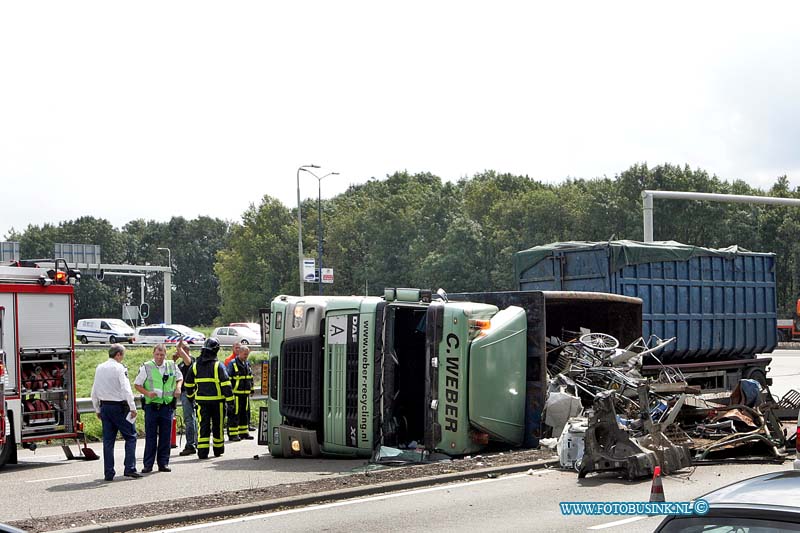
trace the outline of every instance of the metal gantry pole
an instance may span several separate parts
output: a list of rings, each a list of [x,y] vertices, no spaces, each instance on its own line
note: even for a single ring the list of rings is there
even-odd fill
[[[172,267],[171,258],[171,250],[167,247],[160,247],[156,250],[166,250],[168,254],[168,263],[169,271],[165,271],[163,274],[163,282],[164,298],[163,302],[164,310],[164,322],[168,324],[172,324],[171,311],[171,271]]]
[[[800,206],[800,199],[744,195],[738,195],[714,193],[704,193],[680,191],[668,191],[646,190],[642,192],[643,204],[643,218],[644,242],[653,242],[654,238],[653,231],[653,215],[654,209],[653,202],[654,198],[708,201],[731,203],[749,203],[790,206]]]

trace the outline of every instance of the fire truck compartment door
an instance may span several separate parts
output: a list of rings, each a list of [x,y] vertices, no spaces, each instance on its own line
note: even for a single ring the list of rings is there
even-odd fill
[[[27,350],[37,348],[70,348],[72,339],[72,324],[69,294],[24,294],[18,294],[18,315],[19,343],[20,349]]]
[[[0,307],[4,308],[2,328],[2,349],[5,353],[7,378],[6,387],[6,395],[11,390],[16,390],[17,378],[16,351],[14,322],[15,324],[15,311],[13,294],[7,293],[0,293]]]

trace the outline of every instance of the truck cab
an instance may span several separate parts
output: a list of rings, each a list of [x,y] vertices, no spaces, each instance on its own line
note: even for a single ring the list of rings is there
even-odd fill
[[[523,440],[526,322],[524,309],[512,306],[501,311],[494,305],[469,302],[449,302],[431,299],[431,292],[414,289],[389,289],[383,297],[280,297],[272,304],[273,346],[280,346],[280,354],[271,358],[270,428],[271,434],[270,451],[275,455],[316,455],[369,456],[378,440],[389,446],[424,445],[428,450],[460,455],[478,450],[490,437],[517,445]]]
[[[567,298],[537,291],[439,296],[421,289],[386,289],[383,297],[278,296],[270,308],[271,346],[268,407],[263,414],[259,441],[268,444],[271,455],[279,457],[333,456],[370,457],[379,446],[418,449],[455,456],[478,452],[492,442],[513,446],[536,446],[546,386],[545,330],[580,324],[608,327],[610,302],[632,306],[628,323],[641,335],[641,300],[613,295],[587,295]],[[582,301],[585,313],[573,305],[567,313],[562,303]],[[544,318],[548,300],[554,319],[549,325]],[[602,303],[605,314],[589,308],[590,304]]]

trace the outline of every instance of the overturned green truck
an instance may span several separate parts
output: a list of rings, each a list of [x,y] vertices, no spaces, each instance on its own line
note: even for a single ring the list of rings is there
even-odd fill
[[[456,456],[478,452],[493,444],[515,447],[537,447],[542,430],[542,415],[546,392],[546,337],[584,329],[612,334],[625,344],[641,336],[641,299],[604,293],[539,291],[446,294],[417,289],[386,289],[383,297],[367,296],[280,296],[274,299],[269,310],[270,346],[268,406],[261,411],[259,439],[275,457],[313,457],[317,456],[370,457],[380,446],[409,447]]]

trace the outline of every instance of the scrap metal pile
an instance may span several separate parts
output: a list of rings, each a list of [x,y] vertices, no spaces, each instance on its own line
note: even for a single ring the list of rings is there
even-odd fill
[[[642,378],[640,372],[643,356],[656,354],[675,339],[641,338],[623,349],[614,337],[601,333],[567,334],[563,338],[551,337],[548,341],[548,369],[550,385],[545,412],[545,424],[552,428],[562,467],[575,468],[581,478],[590,472],[621,471],[630,479],[652,475],[655,465],[667,474],[694,464],[724,460],[759,459],[784,460],[785,435],[774,411],[781,405],[770,401],[771,396],[752,380],[742,380],[728,399],[701,395],[699,389],[688,386],[678,370],[666,366],[655,381]]]

